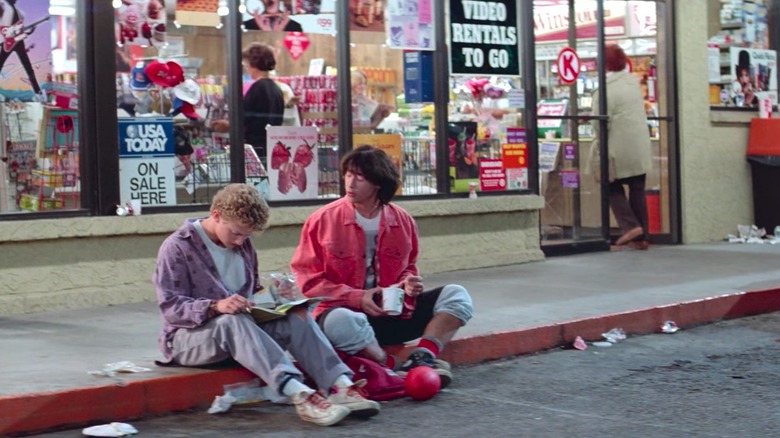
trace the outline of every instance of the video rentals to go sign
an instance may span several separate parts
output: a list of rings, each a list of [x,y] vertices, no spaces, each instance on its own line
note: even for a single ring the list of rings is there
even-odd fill
[[[171,118],[159,118],[143,117],[135,118],[119,119],[120,177],[120,199],[122,203],[132,200],[140,200],[143,206],[168,205],[176,205],[175,187],[173,125]]]
[[[451,70],[452,74],[492,76],[516,76],[520,75],[516,0],[485,1],[467,0],[450,0],[451,25],[450,34],[451,39],[450,54]]]

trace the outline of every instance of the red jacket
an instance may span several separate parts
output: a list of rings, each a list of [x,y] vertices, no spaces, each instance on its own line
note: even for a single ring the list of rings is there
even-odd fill
[[[364,293],[365,270],[365,236],[357,221],[354,206],[344,197],[315,211],[304,223],[299,243],[291,261],[291,270],[302,293],[309,297],[326,296],[332,299],[320,303],[313,313],[314,318],[327,308],[344,307],[361,312],[361,300]],[[374,267],[377,287],[386,287],[399,284],[408,276],[417,274],[418,238],[416,225],[412,217],[403,209],[393,204],[388,204],[381,209]],[[414,308],[414,300],[407,295],[401,317],[409,317]]]

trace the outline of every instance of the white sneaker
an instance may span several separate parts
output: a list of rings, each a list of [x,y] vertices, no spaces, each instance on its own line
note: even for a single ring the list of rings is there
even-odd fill
[[[381,408],[380,404],[376,401],[368,400],[362,387],[368,382],[364,379],[361,379],[349,387],[333,387],[337,390],[327,398],[331,403],[343,406],[348,408],[352,414],[359,416],[368,417],[378,414]]]
[[[330,426],[336,424],[350,414],[350,409],[344,406],[332,403],[316,392],[310,394],[306,392],[301,392],[292,396],[292,400],[299,416],[302,420],[314,423],[321,426]]]

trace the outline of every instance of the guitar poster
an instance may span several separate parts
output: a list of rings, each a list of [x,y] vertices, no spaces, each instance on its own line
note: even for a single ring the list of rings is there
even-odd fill
[[[51,24],[48,10],[50,2],[36,1],[18,2],[14,5],[4,0],[0,0],[0,39],[2,43],[0,50],[0,94],[8,100],[33,101],[36,95],[41,93],[41,88],[52,71],[51,56]]]

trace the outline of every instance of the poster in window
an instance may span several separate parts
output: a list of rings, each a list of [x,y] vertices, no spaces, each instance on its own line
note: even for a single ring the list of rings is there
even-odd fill
[[[10,2],[6,0],[0,0],[0,32],[3,36],[0,61],[0,94],[8,100],[33,101],[39,98],[44,84],[51,73],[51,54],[52,50],[50,17],[48,10],[48,2],[39,1],[33,2]]]
[[[246,11],[242,17],[242,27],[246,30],[251,30],[282,32],[297,32],[327,34],[332,34],[336,31],[335,24],[336,0],[245,0]]]
[[[299,127],[287,126],[270,126],[266,128],[268,149],[266,159],[269,164],[267,169],[271,200],[289,200],[312,199],[317,198],[318,192],[319,169],[317,147],[317,141],[318,137],[317,128],[312,126]]]
[[[447,124],[448,146],[448,156],[450,176],[450,184],[452,192],[463,192],[469,190],[469,182],[478,183],[479,177],[479,146],[477,140],[477,122],[451,122]]]
[[[115,9],[115,36],[118,45],[164,47],[166,43],[166,12],[163,0],[124,0],[119,8]]]
[[[732,87],[731,92],[733,100],[736,106],[757,108],[759,100],[763,98],[769,98],[773,106],[778,103],[777,90],[777,58],[776,51],[733,47],[730,50]]]
[[[387,36],[386,44],[389,48],[415,50],[435,50],[435,37],[433,17],[433,4],[431,0],[389,0],[385,9],[385,28]]]

